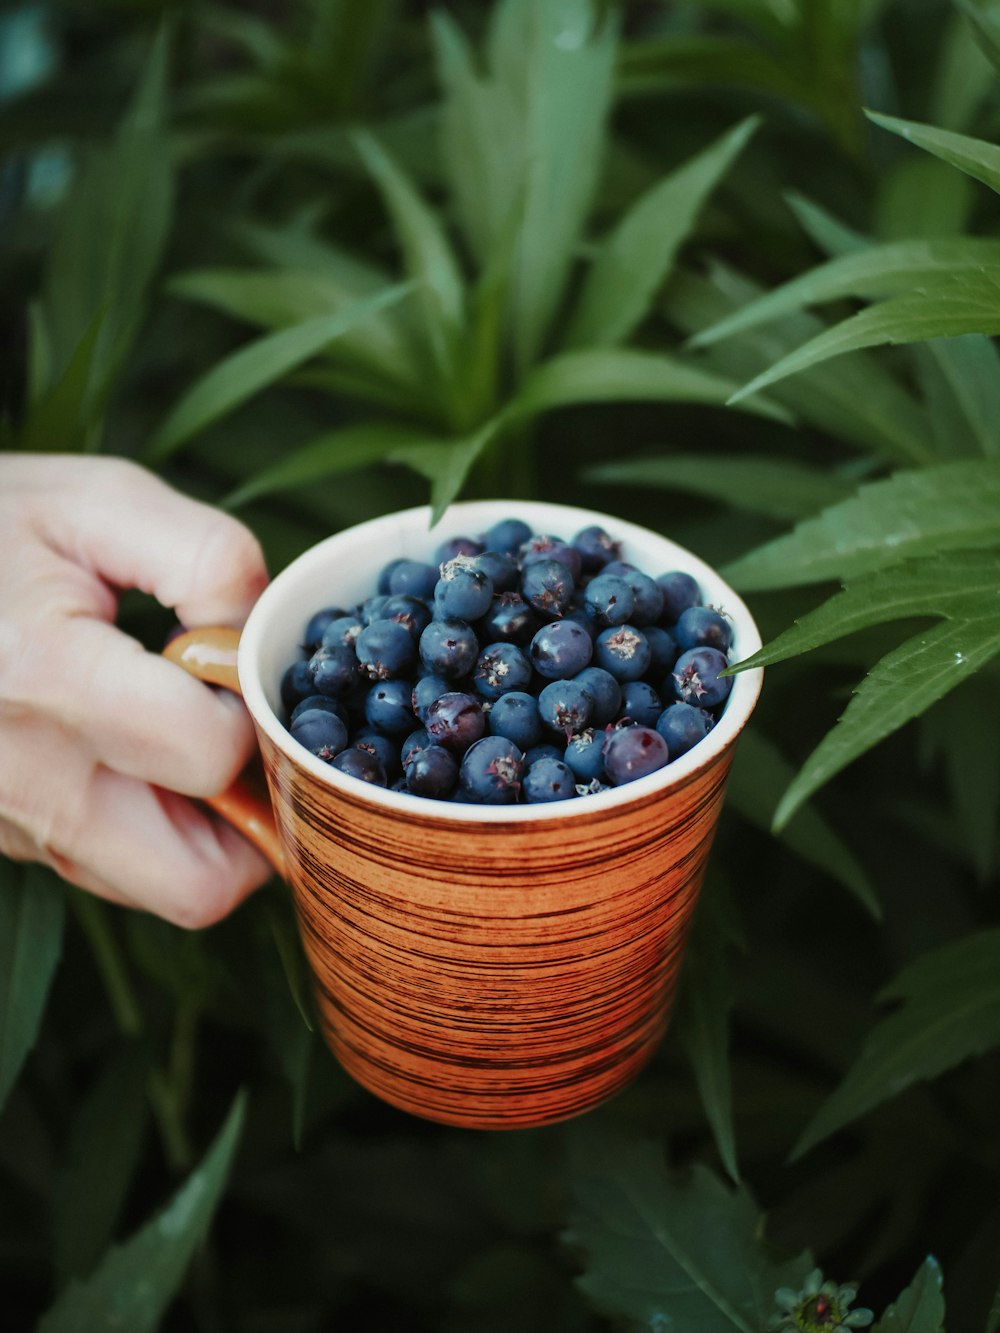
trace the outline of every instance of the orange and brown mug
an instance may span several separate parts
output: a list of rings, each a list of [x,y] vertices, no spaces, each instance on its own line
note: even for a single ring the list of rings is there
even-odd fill
[[[734,626],[733,661],[760,647],[758,631],[744,604],[710,567],[676,544],[648,530],[601,513],[541,502],[484,501],[454,505],[434,530],[426,507],[395,513],[338,533],[295,559],[265,590],[241,633],[191,630],[170,644],[167,655],[202,678],[239,689],[256,727],[269,795],[257,800],[243,788],[212,803],[265,851],[290,886],[325,1036],[343,1067],[373,1094],[420,1117],[472,1128],[512,1128],[544,1124],[586,1112],[625,1086],[650,1058],[664,1034],[736,740],[758,700],[761,672],[739,673],[718,723],[693,749],[650,776],[585,798],[540,805],[489,806],[437,801],[373,786],[342,774],[298,745],[283,724],[279,685],[310,616],[323,605],[354,605],[374,592],[378,573],[396,555],[428,560],[445,533],[475,535],[515,512],[536,530],[568,537],[589,524],[600,524],[622,543],[622,557],[651,575],[682,568],[699,581],[705,602],[724,610]]]

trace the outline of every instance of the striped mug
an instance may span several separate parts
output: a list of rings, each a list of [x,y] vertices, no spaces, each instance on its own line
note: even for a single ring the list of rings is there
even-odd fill
[[[651,1057],[666,1029],[689,929],[738,736],[751,715],[761,687],[761,671],[738,673],[719,722],[693,749],[650,776],[584,798],[539,805],[489,806],[437,801],[374,786],[343,774],[299,746],[283,724],[279,684],[313,612],[329,604],[351,606],[373,593],[380,570],[396,555],[427,561],[445,536],[477,534],[515,513],[537,531],[566,537],[597,523],[622,544],[622,557],[651,575],[683,568],[699,582],[705,602],[723,610],[733,624],[733,661],[758,649],[760,636],[744,603],[707,564],[658,534],[606,514],[543,502],[486,501],[455,504],[433,529],[427,507],[397,512],[340,532],[305,552],[270,582],[241,631],[191,630],[169,644],[168,655],[201,678],[238,689],[256,727],[267,791],[257,799],[245,781],[211,803],[263,849],[290,887],[324,1036],[343,1067],[371,1093],[408,1112],[442,1123],[487,1129],[535,1126],[585,1113],[628,1084]]]

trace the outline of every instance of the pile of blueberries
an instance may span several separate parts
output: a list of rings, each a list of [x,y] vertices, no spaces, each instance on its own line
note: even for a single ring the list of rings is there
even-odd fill
[[[441,544],[430,563],[400,557],[384,565],[373,594],[353,608],[328,607],[313,614],[304,630],[303,655],[283,673],[281,695],[290,734],[311,753],[354,778],[427,798],[484,804],[541,803],[585,796],[650,774],[687,752],[711,730],[729,694],[732,678],[720,674],[727,666],[733,628],[723,612],[703,604],[701,590],[692,575],[676,569],[653,577],[621,559],[621,548],[601,526],[588,526],[569,541],[534,531],[517,517],[498,522],[477,538],[457,537]]]

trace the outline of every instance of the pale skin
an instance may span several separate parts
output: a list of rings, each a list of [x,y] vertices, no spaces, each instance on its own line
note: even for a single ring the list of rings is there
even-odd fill
[[[250,532],[234,518],[182,495],[137,465],[114,458],[0,454],[0,852],[16,860],[42,862],[78,887],[118,904],[143,909],[184,927],[203,928],[225,917],[273,872],[254,848],[196,800],[223,791],[248,760],[255,746],[250,721],[236,697],[210,689],[115,627],[118,593],[138,588],[174,611],[183,626],[241,625],[268,580],[260,547]]]

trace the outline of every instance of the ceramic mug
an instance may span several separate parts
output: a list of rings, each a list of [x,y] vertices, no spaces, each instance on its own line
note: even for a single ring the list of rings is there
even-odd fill
[[[725,611],[734,630],[732,661],[759,648],[760,636],[743,602],[708,565],[660,535],[605,514],[542,502],[486,501],[455,504],[432,530],[427,508],[398,512],[341,532],[305,552],[274,579],[256,604],[242,632],[193,630],[173,640],[167,655],[204,679],[239,689],[256,727],[268,792],[257,800],[242,787],[211,802],[265,851],[290,886],[325,1038],[344,1069],[376,1096],[419,1117],[471,1128],[512,1128],[544,1124],[584,1113],[627,1085],[652,1056],[666,1029],[691,919],[720,811],[735,744],[757,701],[761,671],[739,673],[718,723],[697,746],[656,773],[605,792],[553,804],[492,806],[437,801],[372,786],[337,771],[293,741],[282,720],[280,684],[312,613],[330,604],[349,607],[375,592],[378,572],[396,555],[427,560],[445,537],[477,534],[515,513],[535,530],[570,538],[582,527],[598,523],[622,544],[622,557],[651,575],[682,568],[699,581],[704,601]]]

